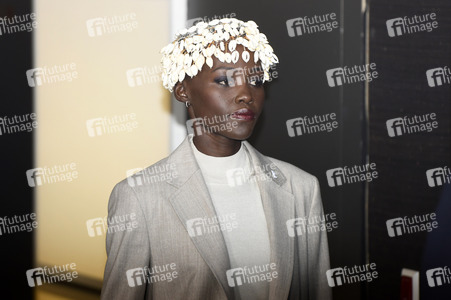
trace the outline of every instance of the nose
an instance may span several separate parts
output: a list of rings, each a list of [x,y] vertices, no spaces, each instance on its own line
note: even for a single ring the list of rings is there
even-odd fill
[[[237,94],[235,98],[235,103],[239,104],[242,103],[249,104],[253,102],[253,96],[251,92],[250,87],[246,84],[241,84],[243,85],[239,85],[235,88],[237,89]]]

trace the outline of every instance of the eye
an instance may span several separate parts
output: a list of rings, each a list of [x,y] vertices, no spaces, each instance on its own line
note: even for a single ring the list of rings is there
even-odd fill
[[[263,83],[262,76],[255,76],[255,78],[253,77],[249,78],[249,84],[255,87],[259,87],[263,85]]]
[[[214,79],[214,81],[218,84],[224,86],[229,86],[229,82],[226,76],[222,77],[222,76]]]

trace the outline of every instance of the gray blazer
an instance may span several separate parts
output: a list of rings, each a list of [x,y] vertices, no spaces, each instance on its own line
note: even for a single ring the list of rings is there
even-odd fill
[[[231,268],[224,238],[220,230],[196,236],[188,226],[190,220],[198,218],[215,218],[215,211],[207,187],[188,140],[186,138],[179,147],[166,158],[119,183],[113,188],[108,207],[109,228],[106,237],[107,257],[101,299],[238,299],[232,286],[225,272]],[[317,216],[323,213],[318,181],[315,177],[290,164],[263,155],[245,141],[245,148],[255,169],[263,170],[266,180],[257,180],[267,222],[271,248],[270,259],[277,267],[277,277],[269,282],[269,299],[295,299],[324,300],[331,299],[331,290],[327,283],[326,272],[329,268],[329,257],[326,231],[289,233],[289,220]],[[131,230],[116,225],[121,222],[133,222]],[[142,274],[149,274],[147,282]],[[262,166],[276,165],[271,169]]]

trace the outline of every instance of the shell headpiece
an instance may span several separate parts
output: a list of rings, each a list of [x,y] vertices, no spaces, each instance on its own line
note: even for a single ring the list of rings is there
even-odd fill
[[[260,62],[264,73],[263,80],[264,81],[269,79],[269,68],[278,63],[278,59],[269,43],[265,34],[259,32],[257,24],[253,21],[244,22],[234,18],[225,18],[221,19],[215,19],[207,23],[201,21],[188,29],[182,29],[177,33],[173,42],[161,49],[163,56],[161,61],[162,65],[162,80],[164,87],[171,91],[177,82],[182,82],[186,75],[193,77],[201,70],[205,63],[211,68],[213,64],[212,56],[215,56],[220,62],[235,63],[239,60],[240,55],[236,48],[237,45],[241,45],[245,48],[240,57],[247,63],[251,57],[249,51],[254,52],[254,63]]]

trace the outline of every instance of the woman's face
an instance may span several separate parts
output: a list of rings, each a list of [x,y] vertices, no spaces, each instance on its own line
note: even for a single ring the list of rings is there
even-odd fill
[[[205,64],[200,72],[192,78],[187,77],[181,84],[181,87],[175,87],[176,98],[182,101],[189,101],[191,105],[188,110],[190,119],[198,118],[202,118],[206,128],[204,134],[236,140],[243,140],[248,138],[252,133],[253,129],[262,110],[265,94],[262,81],[263,77],[263,71],[260,65],[254,63],[253,53],[249,51],[250,58],[246,64],[242,58],[243,46],[238,45],[236,50],[239,52],[239,60],[235,63],[220,62],[217,58],[213,56],[213,64],[212,68]],[[184,92],[184,99],[178,98],[180,92]]]

